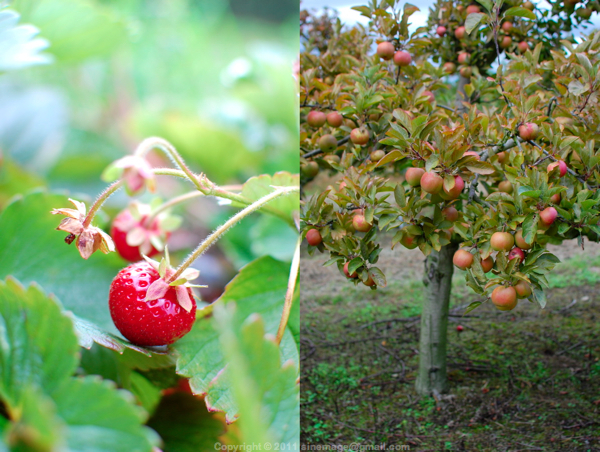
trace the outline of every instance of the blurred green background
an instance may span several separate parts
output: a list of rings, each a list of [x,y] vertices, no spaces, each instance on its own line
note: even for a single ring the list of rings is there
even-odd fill
[[[0,4],[20,15],[17,24],[0,21],[0,49],[4,40],[23,40],[17,58],[7,64],[0,55],[0,210],[13,195],[41,187],[68,191],[72,197],[89,202],[105,187],[99,175],[110,162],[134,150],[135,146],[147,136],[160,136],[172,142],[195,172],[203,172],[217,184],[238,184],[255,175],[280,171],[298,172],[298,111],[297,84],[291,73],[299,49],[298,24],[299,2],[295,0],[150,0],[17,0]],[[235,228],[222,243],[216,258],[227,262],[232,271],[266,251],[280,259],[290,259],[295,241],[294,232],[276,218],[257,217]],[[231,215],[232,209],[219,207],[214,200],[197,200],[177,212],[185,215],[184,229],[173,236],[170,248],[183,254],[215,226]],[[159,178],[158,195],[167,198],[191,189],[183,182]],[[103,225],[130,201],[123,192],[110,199]],[[172,166],[161,154],[151,156],[154,166]],[[263,238],[258,248],[251,238]]]

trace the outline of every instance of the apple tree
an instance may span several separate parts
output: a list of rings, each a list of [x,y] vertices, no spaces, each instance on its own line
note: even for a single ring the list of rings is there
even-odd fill
[[[573,34],[587,27],[592,12],[600,10],[598,2],[550,1],[550,8],[519,0],[438,1],[430,10],[426,26],[409,31],[410,17],[419,8],[393,0],[376,0],[354,8],[369,19],[368,25],[345,28],[335,17],[302,15],[301,116],[302,229],[311,253],[322,252],[331,256],[325,265],[337,265],[350,283],[370,286],[373,290],[386,285],[386,276],[377,266],[381,233],[393,234],[392,247],[419,248],[426,257],[423,280],[426,294],[421,316],[420,359],[416,390],[423,395],[449,390],[446,374],[446,331],[453,267],[465,270],[465,283],[480,297],[466,309],[466,313],[489,301],[502,311],[515,309],[526,300],[545,308],[546,276],[559,260],[546,247],[575,237],[583,248],[586,239],[597,241],[600,233],[599,150],[600,32],[577,38]],[[323,172],[337,179],[323,191],[316,189],[313,179]]]

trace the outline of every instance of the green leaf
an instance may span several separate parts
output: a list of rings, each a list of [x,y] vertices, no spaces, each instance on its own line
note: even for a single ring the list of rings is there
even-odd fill
[[[164,443],[163,449],[167,451],[188,452],[215,450],[215,445],[219,443],[219,437],[225,433],[225,424],[208,412],[204,403],[201,399],[182,392],[176,392],[170,395],[163,397],[155,412],[146,424],[153,428],[161,437]]]
[[[88,320],[106,331],[117,334],[107,306],[108,294],[111,282],[117,273],[124,265],[122,260],[114,253],[107,255],[97,252],[86,261],[81,258],[74,244],[68,245],[64,243],[65,232],[55,230],[63,216],[49,214],[53,208],[71,207],[66,195],[37,192],[14,200],[0,215],[0,280],[11,274],[25,285],[35,281],[47,292],[55,294],[64,307],[80,317]]]
[[[171,346],[177,352],[177,373],[190,378],[190,385],[195,394],[206,394],[206,403],[209,408],[225,412],[228,420],[233,421],[237,415],[237,407],[227,382],[221,381],[227,376],[222,371],[227,362],[221,350],[218,333],[214,327],[214,317],[197,319],[191,332]],[[280,322],[289,276],[289,265],[267,256],[260,258],[245,266],[233,280],[228,284],[224,293],[214,304],[215,308],[220,305],[236,301],[240,315],[247,317],[254,313],[260,314],[265,323],[267,332],[275,336]],[[292,359],[298,364],[298,349],[288,328],[284,335],[281,345],[281,352],[285,359]]]
[[[547,300],[545,294],[543,290],[534,286],[533,289],[533,297],[538,304],[539,304],[542,309],[546,306]]]
[[[0,398],[6,403],[9,413],[18,406],[27,387],[39,387],[48,393],[65,384],[77,367],[79,348],[71,320],[62,313],[58,304],[43,293],[39,287],[32,285],[25,288],[11,277],[4,282],[0,282],[0,364]],[[57,332],[60,332],[60,340],[57,340]]]
[[[477,0],[477,2],[481,4],[483,6],[489,11],[491,12],[493,5],[491,0]]]
[[[487,175],[491,174],[495,172],[495,168],[491,164],[484,161],[473,160],[466,164],[466,168],[475,173],[483,175]]]
[[[70,313],[70,316],[73,318],[75,330],[79,341],[80,346],[89,349],[94,342],[109,349],[122,353],[127,348],[131,349],[150,357],[152,353],[161,354],[165,352],[157,350],[134,345],[127,341],[110,333],[104,331],[91,322],[80,318]]]
[[[143,411],[131,403],[132,396],[124,391],[118,391],[113,383],[109,381],[103,381],[97,377],[91,376],[83,378],[74,378],[53,395],[58,415],[68,426],[66,438],[68,450],[79,451],[93,451],[130,452],[136,450],[149,452],[157,440],[155,433],[141,424],[145,417]]]
[[[49,40],[51,44],[49,50],[60,62],[77,63],[92,57],[108,55],[127,40],[127,34],[125,21],[116,15],[113,10],[96,2],[81,0],[17,0],[12,2],[12,6],[21,13],[24,21],[32,23],[40,29],[42,35]]]
[[[146,378],[137,372],[132,372],[130,376],[130,385],[128,388],[136,397],[146,411],[150,413],[154,411],[161,398],[161,390],[155,386]]]
[[[292,174],[288,172],[277,172],[273,176],[267,175],[263,175],[252,177],[244,183],[241,195],[249,200],[253,202],[273,192],[273,186],[280,187],[295,186],[299,186],[299,174]],[[294,212],[298,210],[299,202],[299,193],[295,192],[278,198],[268,203],[265,207],[269,210],[277,211],[278,216],[288,219],[292,218]],[[242,206],[238,203],[234,202],[233,205]]]
[[[535,14],[531,11],[525,8],[521,7],[512,7],[505,11],[503,18],[516,16],[519,17],[523,17],[531,20],[535,20],[536,18]]]
[[[216,319],[216,325],[220,332],[221,344],[230,363],[226,370],[232,383],[236,400],[240,408],[240,429],[245,443],[264,443],[266,439],[271,442],[299,445],[299,386],[296,382],[299,373],[294,362],[282,363],[277,344],[271,338],[265,337],[265,325],[260,315],[254,314],[247,318],[237,310],[234,303],[215,307],[214,315]]]
[[[0,12],[0,48],[2,48],[0,55],[0,72],[24,68],[30,66],[49,63],[51,60],[50,55],[38,53],[43,49],[47,48],[49,44],[47,40],[34,37],[39,33],[38,29],[30,25],[17,25],[19,18],[19,14],[10,10],[4,10]]]
[[[471,13],[473,14],[469,14],[465,22],[465,29],[468,35],[469,34],[470,34],[480,23],[483,19],[487,17],[487,15],[482,13]]]
[[[532,213],[527,216],[523,222],[522,227],[522,234],[523,238],[527,244],[531,245],[535,239],[537,232],[538,214]]]
[[[467,314],[475,309],[480,306],[483,302],[479,301],[477,301],[470,303],[467,307],[463,315]]]

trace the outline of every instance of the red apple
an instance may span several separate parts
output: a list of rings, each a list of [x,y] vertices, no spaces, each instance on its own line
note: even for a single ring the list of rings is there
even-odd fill
[[[443,68],[444,72],[450,75],[454,73],[456,70],[456,64],[455,64],[452,62],[446,62],[445,64],[444,62]]]
[[[357,145],[364,145],[368,143],[370,135],[368,130],[362,127],[360,128],[356,128],[351,131],[350,138],[352,142],[353,143]]]
[[[518,127],[519,135],[521,139],[527,141],[534,140],[538,137],[539,133],[539,128],[537,124],[533,123],[526,123]]]
[[[326,120],[326,114],[320,111],[314,110],[310,112],[309,112],[306,118],[307,123],[312,127],[318,128],[324,125]]]
[[[509,48],[511,46],[512,42],[512,38],[509,36],[504,36],[500,42],[499,44],[500,48],[505,49]]]
[[[407,169],[405,174],[405,178],[409,185],[415,187],[420,185],[421,179],[426,170],[419,168],[412,167]]]
[[[459,333],[463,331],[464,329],[465,328],[461,325],[457,325],[456,329]]]
[[[445,208],[444,208],[441,212],[443,216],[447,221],[454,222],[458,220],[459,216],[458,210],[453,206],[449,206]]]
[[[494,265],[494,261],[492,257],[490,256],[489,255],[486,259],[482,259],[481,261],[481,265],[483,269],[484,273],[487,273],[492,270],[492,269]]]
[[[533,245],[534,244],[529,244],[524,240],[522,230],[518,230],[515,234],[515,243],[518,248],[525,250],[529,250]]]
[[[336,112],[331,112],[326,116],[326,120],[329,125],[336,128],[341,126],[343,123],[344,118],[343,117],[340,113]]]
[[[470,58],[470,54],[467,52],[461,52],[458,56],[458,60],[459,64],[467,64]]]
[[[436,173],[432,172],[425,172],[422,176],[420,183],[422,190],[428,193],[434,194],[438,193],[442,190],[443,184],[443,178]]]
[[[360,214],[355,214],[352,221],[353,226],[356,231],[361,232],[368,232],[372,228],[372,224],[368,223],[365,218],[364,215]]]
[[[527,41],[522,41],[517,44],[517,47],[519,51],[519,52],[524,53],[528,50],[529,50],[529,45]]]
[[[436,32],[438,36],[443,37],[447,31],[447,29],[445,26],[441,26],[441,25],[437,27]]]
[[[322,243],[322,238],[320,232],[316,229],[310,229],[306,234],[306,238],[309,245],[314,246],[316,246]]]
[[[466,78],[470,78],[472,74],[472,68],[468,66],[464,66],[463,68],[462,66],[459,72],[462,77]]]
[[[351,278],[353,279],[358,277],[358,275],[356,272],[356,271],[351,274],[349,272],[349,265],[350,261],[346,262],[343,268],[343,271],[347,278]]]
[[[454,176],[455,180],[455,184],[453,188],[447,191],[445,187],[443,189],[448,199],[456,199],[459,197],[463,190],[465,186],[464,180],[459,176]]]
[[[559,173],[560,177],[562,177],[566,175],[568,169],[567,165],[564,161],[560,160],[558,160],[558,161],[550,163],[547,168],[548,173],[550,173],[554,168],[559,167]]]
[[[477,5],[469,5],[466,9],[466,11],[467,15],[475,13],[480,13],[480,7]]]
[[[393,61],[395,65],[400,66],[407,66],[411,63],[412,59],[411,54],[405,51],[398,51],[394,54],[393,59]]]
[[[462,270],[466,270],[472,266],[474,259],[474,255],[469,252],[463,249],[458,249],[455,253],[453,257],[453,264]]]
[[[456,28],[454,33],[456,38],[460,40],[461,39],[465,36],[466,32],[466,30],[464,26],[461,26]]]
[[[393,58],[395,50],[394,45],[390,42],[381,42],[377,47],[377,55],[381,58],[385,60],[389,60]]]
[[[523,261],[525,258],[525,254],[523,250],[521,248],[515,247],[510,251],[508,255],[508,259],[509,261],[515,258],[519,258],[519,263]]]
[[[557,210],[553,207],[548,207],[546,208],[540,212],[540,219],[543,223],[545,225],[549,226],[553,224],[556,219],[557,215]]]
[[[492,302],[498,309],[503,311],[512,310],[517,304],[517,295],[516,291],[514,287],[510,287],[499,286],[492,291],[491,298]]]
[[[506,21],[504,22],[503,22],[501,27],[503,31],[508,33],[511,29],[512,29],[513,25],[510,21]]]
[[[376,150],[370,153],[370,157],[371,161],[376,162],[377,162],[383,158],[386,154],[385,151],[381,150]]]
[[[492,249],[496,251],[509,251],[513,247],[514,243],[514,239],[513,235],[507,232],[496,232],[491,236],[490,243]]]
[[[432,103],[435,101],[435,97],[433,93],[431,91],[427,90],[422,93],[423,96],[427,96],[429,98],[429,102]]]
[[[336,139],[333,135],[329,134],[325,134],[319,139],[318,144],[319,147],[324,153],[334,151],[337,147],[337,141]]]
[[[512,287],[514,287],[517,294],[517,297],[522,299],[524,298],[528,298],[532,293],[532,289],[530,284],[525,281],[521,280],[519,281]]]
[[[414,236],[408,235],[404,235],[400,241],[401,244],[408,249],[413,249],[417,247],[418,246],[416,237]]]

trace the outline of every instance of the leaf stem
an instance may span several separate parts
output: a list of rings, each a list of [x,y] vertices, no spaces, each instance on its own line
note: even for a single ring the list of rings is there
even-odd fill
[[[210,235],[189,255],[172,276],[168,279],[167,284],[179,278],[184,270],[186,269],[213,244],[220,239],[220,237],[238,222],[272,200],[284,195],[297,191],[299,191],[299,187],[280,187],[271,193],[261,198],[250,205],[233,216],[221,226],[219,227]]]
[[[300,253],[301,235],[298,239],[291,265],[288,283],[288,288],[286,293],[284,305],[281,319],[276,337],[276,343],[280,344],[284,334],[289,318],[292,306],[295,289],[298,276],[300,257]]]

